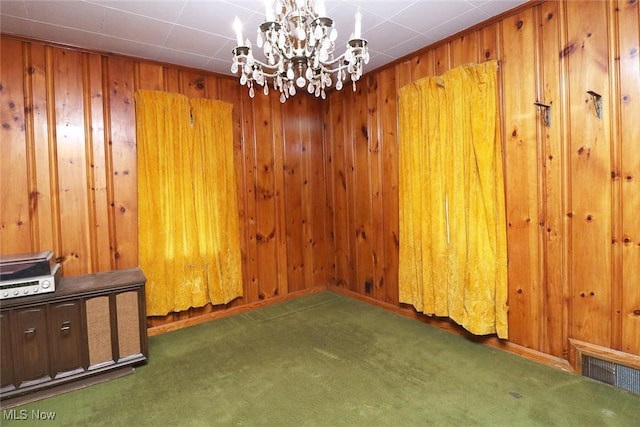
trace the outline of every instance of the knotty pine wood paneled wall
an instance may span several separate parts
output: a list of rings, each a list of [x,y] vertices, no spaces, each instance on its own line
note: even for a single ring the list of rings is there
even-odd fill
[[[325,106],[326,145],[335,221],[336,276],[339,286],[398,306],[397,270],[398,260],[398,147],[397,89],[424,76],[438,75],[457,65],[495,59],[500,61],[501,92],[508,229],[509,341],[559,358],[570,359],[570,338],[640,356],[640,125],[639,1],[613,1],[552,1],[526,6],[509,15],[428,48],[378,72],[367,75],[356,91],[334,92]],[[589,90],[601,95],[602,117],[598,118]],[[544,111],[534,105],[535,101],[551,106],[549,128],[544,124]]]
[[[152,326],[258,301],[325,284],[334,279],[331,230],[333,217],[326,199],[321,107],[314,97],[300,96],[281,106],[277,96],[249,98],[237,79],[145,61],[63,48],[2,35],[1,44],[1,144],[0,163],[2,184],[0,241],[2,254],[24,253],[52,249],[61,261],[65,276],[137,266],[137,193],[135,115],[134,94],[137,89],[159,90],[226,101],[234,105],[234,146],[241,221],[244,296],[225,307],[207,307],[148,320]]]

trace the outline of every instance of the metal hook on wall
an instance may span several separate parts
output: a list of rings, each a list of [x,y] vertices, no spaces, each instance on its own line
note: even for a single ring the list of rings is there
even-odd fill
[[[596,115],[598,119],[602,119],[602,96],[599,94],[593,91],[590,90],[586,92],[591,96],[591,98],[595,109]]]
[[[544,123],[546,127],[551,127],[551,113],[550,115],[551,110],[551,106],[546,104],[541,103],[537,101],[533,104],[537,106],[539,110],[544,107]]]

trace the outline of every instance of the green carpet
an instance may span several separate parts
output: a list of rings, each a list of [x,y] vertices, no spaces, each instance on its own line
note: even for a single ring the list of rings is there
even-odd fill
[[[636,426],[640,424],[640,396],[473,342],[428,325],[336,293],[321,292],[151,338],[149,363],[137,368],[133,375],[15,408],[18,414],[26,414],[26,420],[8,420],[4,411],[1,425],[120,426],[547,426]],[[38,411],[55,413],[54,421],[35,420]]]

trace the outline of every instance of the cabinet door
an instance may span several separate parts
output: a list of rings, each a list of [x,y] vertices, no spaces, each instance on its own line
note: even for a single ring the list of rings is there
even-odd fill
[[[54,378],[58,378],[69,375],[81,372],[84,370],[86,354],[85,336],[82,319],[81,302],[78,300],[49,305],[49,332],[51,339],[51,353],[52,373]]]
[[[41,305],[17,310],[12,313],[12,329],[13,347],[15,358],[16,375],[21,387],[33,385],[50,380],[49,369],[49,352],[47,332],[46,305]]]
[[[14,359],[12,350],[11,339],[10,311],[0,313],[0,377],[0,390],[3,392],[15,389],[15,376],[13,362]]]

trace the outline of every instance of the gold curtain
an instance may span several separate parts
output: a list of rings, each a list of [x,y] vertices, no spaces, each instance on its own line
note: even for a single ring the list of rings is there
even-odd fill
[[[190,100],[182,95],[151,91],[139,91],[135,94],[137,123],[139,263],[147,278],[146,293],[148,315],[161,315],[211,303],[222,304],[242,295],[242,279],[236,184],[233,165],[232,105],[224,102],[202,99]]]
[[[503,170],[497,94],[497,61],[491,61],[484,64],[459,66],[441,76],[422,79],[400,88],[400,239],[399,284],[400,301],[411,304],[419,311],[430,315],[447,316],[474,334],[481,335],[496,333],[501,339],[508,336],[507,312],[506,225]]]

